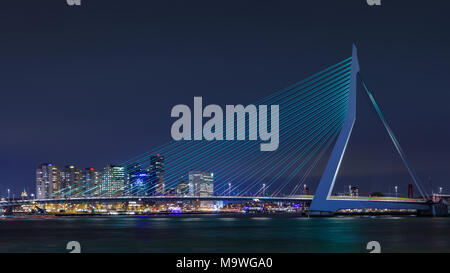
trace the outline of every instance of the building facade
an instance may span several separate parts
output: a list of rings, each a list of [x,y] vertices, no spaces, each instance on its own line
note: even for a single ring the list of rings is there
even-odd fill
[[[354,197],[358,197],[359,195],[359,188],[355,186],[354,186],[350,188],[350,196]]]
[[[36,198],[41,199],[45,199],[56,198],[60,197],[60,193],[62,182],[62,176],[61,172],[60,167],[54,165],[50,163],[44,163],[39,166],[36,171]]]
[[[112,165],[108,165],[104,167],[104,168],[100,194],[101,196],[110,197],[116,197],[124,195],[125,179],[126,181],[125,167],[121,166]]]
[[[164,169],[164,160],[165,160],[164,156],[158,154],[150,157],[150,162],[149,177],[150,181],[150,185],[151,193],[155,195],[164,195],[165,193]]]
[[[63,179],[62,182],[62,197],[81,197],[83,187],[82,180],[83,176],[83,172],[81,168],[78,168],[73,165],[66,165],[62,174]]]
[[[101,183],[102,183],[102,172],[94,169],[95,168],[86,168],[83,173],[82,184],[82,189],[81,196],[92,197],[99,196]]]
[[[214,182],[213,173],[200,171],[193,171],[189,172],[189,182],[188,186],[189,196],[213,196],[214,194]]]
[[[176,188],[176,195],[181,196],[188,196],[189,194],[189,187],[188,183],[187,183],[183,180],[179,182]]]
[[[149,170],[143,169],[140,164],[134,163],[127,166],[126,175],[126,179],[124,195],[131,195],[140,196],[149,195],[151,191],[150,185],[151,183],[150,179]]]

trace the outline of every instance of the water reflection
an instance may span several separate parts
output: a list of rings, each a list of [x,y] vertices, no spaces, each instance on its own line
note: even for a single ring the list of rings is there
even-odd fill
[[[69,218],[0,220],[0,252],[66,252],[65,246],[68,241],[76,240],[81,243],[84,252],[367,252],[366,247],[367,241],[380,241],[383,252],[450,252],[450,218],[390,217],[346,217],[324,218],[238,217],[160,217],[114,216],[112,217],[77,217]]]

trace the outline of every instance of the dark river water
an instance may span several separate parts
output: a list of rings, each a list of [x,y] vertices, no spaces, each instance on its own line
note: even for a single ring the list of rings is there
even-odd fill
[[[368,241],[378,241],[381,245],[381,252],[450,252],[450,218],[386,217],[354,217],[308,218],[256,217],[217,217],[211,216],[179,217],[149,217],[127,216],[95,217],[62,217],[47,219],[0,219],[0,252],[68,252],[65,245],[70,241],[79,241],[82,252],[282,252],[367,252],[366,247]]]

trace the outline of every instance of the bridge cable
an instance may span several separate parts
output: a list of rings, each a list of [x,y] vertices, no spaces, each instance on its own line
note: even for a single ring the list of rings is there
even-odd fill
[[[368,89],[360,73],[357,73],[361,83],[370,99],[379,117],[387,131],[394,145],[402,160],[414,182],[423,198],[426,199],[426,192],[422,189],[420,180],[413,168],[411,166],[405,154],[393,132],[386,120],[374,98],[372,94]]]

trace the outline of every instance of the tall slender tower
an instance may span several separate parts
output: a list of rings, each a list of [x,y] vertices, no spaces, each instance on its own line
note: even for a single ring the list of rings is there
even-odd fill
[[[160,155],[161,154],[157,154],[153,156],[151,156],[150,163],[150,169],[151,187],[155,189],[154,190],[155,195],[164,195],[165,191],[164,172],[164,160],[165,160],[164,156]]]

